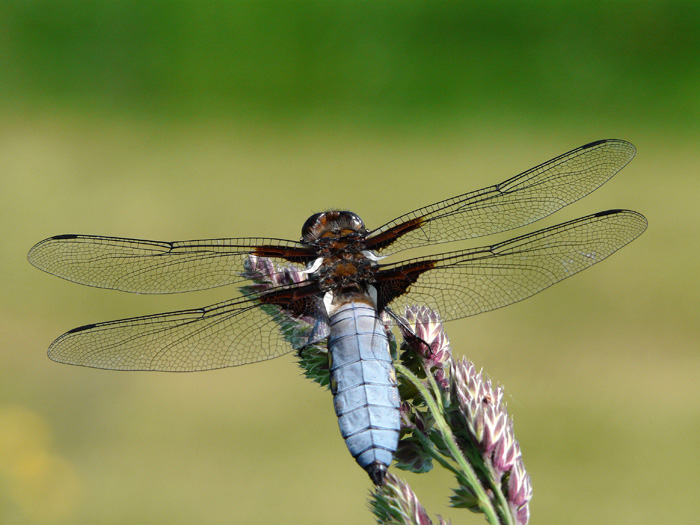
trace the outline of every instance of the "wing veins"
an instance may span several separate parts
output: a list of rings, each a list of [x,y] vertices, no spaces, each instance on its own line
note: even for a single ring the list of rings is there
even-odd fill
[[[269,297],[294,291],[298,298],[315,291],[315,283],[302,282],[275,286],[201,308],[181,310],[86,325],[70,331],[58,338],[49,348],[49,356],[59,362],[112,369],[186,371],[234,366],[267,359],[293,351],[294,345],[285,340],[278,322],[281,314],[270,314],[260,307],[264,298],[268,295],[268,305],[278,310],[277,305],[269,302]]]
[[[299,262],[310,256],[307,247],[297,242],[270,238],[239,238],[168,242],[98,236],[76,235],[58,235],[44,240],[32,248],[28,255],[30,263],[42,270],[73,282],[91,286],[140,293],[175,293],[223,286],[244,280],[245,262],[248,256],[261,249],[271,252],[266,257],[285,261],[286,256],[299,258]]]
[[[416,247],[484,236],[520,227],[540,219],[577,200],[593,191],[612,177],[632,159],[636,150],[632,145],[624,141],[611,139],[588,144],[564,154],[498,184],[441,201],[405,214],[372,231],[368,240],[377,239],[377,249],[384,249],[384,253],[389,254]],[[427,225],[437,223],[428,233]],[[410,228],[401,228],[410,223]]]
[[[646,219],[638,213],[625,210],[612,210],[584,217],[488,246],[446,253],[431,257],[423,257],[380,266],[379,279],[380,293],[389,294],[379,299],[381,304],[386,304],[396,311],[396,305],[406,306],[416,303],[426,304],[439,311],[444,321],[473,315],[520,301],[603,260],[642,233],[646,227]],[[389,283],[382,289],[382,275]],[[397,294],[396,289],[405,291]]]

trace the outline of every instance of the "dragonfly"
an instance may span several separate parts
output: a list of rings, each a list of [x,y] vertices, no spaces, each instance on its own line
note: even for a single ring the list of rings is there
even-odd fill
[[[247,286],[241,296],[204,307],[84,325],[64,333],[49,346],[48,356],[56,362],[104,369],[185,372],[233,367],[275,358],[320,343],[327,346],[331,390],[342,436],[351,454],[376,485],[382,485],[398,445],[400,433],[400,401],[387,333],[402,319],[398,312],[412,305],[426,305],[448,321],[475,315],[521,301],[599,262],[643,233],[648,224],[644,216],[634,211],[613,208],[494,244],[385,263],[384,257],[411,249],[481,237],[518,228],[546,217],[597,189],[633,159],[636,147],[621,139],[593,141],[499,183],[416,209],[372,230],[351,211],[331,210],[311,215],[304,224],[300,241],[255,237],[225,238],[169,242],[80,234],[63,234],[40,241],[29,251],[28,261],[41,270],[78,284],[142,294],[167,294],[207,289],[258,278],[266,268],[267,284]]]

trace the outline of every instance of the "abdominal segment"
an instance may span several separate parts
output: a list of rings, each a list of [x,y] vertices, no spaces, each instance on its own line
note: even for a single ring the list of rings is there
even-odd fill
[[[330,318],[331,332],[328,345],[329,351],[331,382],[335,408],[341,432],[352,455],[377,485],[383,484],[387,469],[397,448],[400,428],[399,396],[387,337],[384,326],[380,321],[374,308],[365,303],[349,302],[338,307]]]

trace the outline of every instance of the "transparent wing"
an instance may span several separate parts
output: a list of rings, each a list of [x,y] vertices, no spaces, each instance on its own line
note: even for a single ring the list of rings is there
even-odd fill
[[[454,197],[408,213],[371,232],[368,241],[368,249],[383,249],[384,255],[411,248],[483,236],[520,227],[547,216],[590,193],[608,180],[626,165],[634,156],[636,151],[633,145],[625,141],[612,139],[593,142],[571,151],[496,185]]]
[[[313,257],[313,252],[299,243],[288,240],[256,238],[216,239],[174,242],[155,241],[86,235],[61,235],[41,241],[30,250],[28,257],[30,263],[42,270],[70,281],[90,286],[139,293],[173,293],[206,289],[230,284],[243,280],[244,265],[251,254],[304,264]]]
[[[400,313],[403,307],[417,304],[426,305],[438,311],[443,320],[451,320],[478,314],[523,300],[601,261],[637,237],[646,229],[647,221],[640,213],[624,210],[612,210],[588,216],[486,247],[447,253],[432,257],[424,257],[389,265],[382,266],[377,276],[380,308],[386,305]]]
[[[179,372],[205,370],[236,366],[274,358],[306,345],[315,326],[306,322],[325,315],[313,293],[318,293],[314,285],[275,288],[256,296],[226,301],[203,308],[179,311],[86,325],[67,332],[52,343],[47,354],[52,360],[68,364],[115,370],[141,370]]]

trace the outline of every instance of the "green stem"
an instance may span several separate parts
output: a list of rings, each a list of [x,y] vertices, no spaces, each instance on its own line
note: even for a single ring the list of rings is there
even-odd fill
[[[469,482],[478,502],[480,510],[484,513],[488,521],[493,525],[502,525],[491,501],[484,490],[475,472],[462,453],[455,440],[450,427],[445,420],[433,396],[417,376],[400,363],[395,363],[396,370],[410,381],[416,389],[420,392],[435,420],[436,425],[444,437],[444,441],[451,453],[453,459],[459,466]],[[512,523],[510,512],[505,512],[504,521],[508,524]]]
[[[436,460],[445,469],[450,471],[456,475],[459,475],[461,472],[447,461],[436,449],[434,445],[425,434],[419,430],[415,429],[413,433],[421,442],[426,450],[434,460]]]
[[[440,413],[445,413],[441,395],[440,392],[441,392],[437,384],[433,375],[427,366],[423,366],[427,378],[434,393],[434,398],[439,406]]]
[[[502,486],[499,479],[501,477],[496,475],[493,468],[487,467],[489,471],[488,480],[489,478],[489,484],[494,494],[496,495],[505,523],[511,524],[513,523],[512,516],[505,494],[503,493]]]

